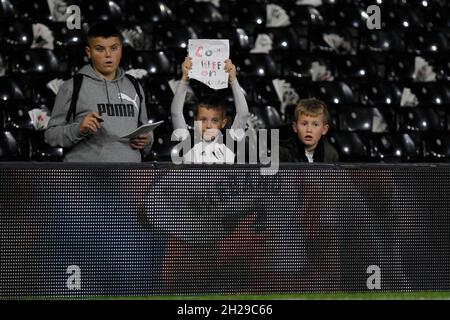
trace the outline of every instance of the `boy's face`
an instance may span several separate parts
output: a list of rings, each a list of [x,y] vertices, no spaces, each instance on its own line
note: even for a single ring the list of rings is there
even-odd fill
[[[110,37],[106,38],[102,37],[94,37],[89,39],[88,46],[86,46],[86,51],[88,58],[92,61],[92,65],[95,70],[109,80],[113,80],[115,78],[118,67],[121,59],[122,53],[122,48],[120,39],[117,37]]]
[[[212,141],[219,134],[220,130],[224,128],[227,122],[227,118],[223,116],[223,114],[221,110],[214,109],[210,109],[205,107],[198,107],[196,121],[201,121],[201,130],[203,139],[207,141]]]
[[[323,115],[313,116],[301,114],[295,123],[293,121],[293,128],[299,139],[305,146],[306,150],[311,152],[315,149],[321,137],[327,133],[329,128],[328,124],[324,123],[324,119]]]

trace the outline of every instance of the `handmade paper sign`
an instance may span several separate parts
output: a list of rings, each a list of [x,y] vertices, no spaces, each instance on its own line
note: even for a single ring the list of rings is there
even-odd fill
[[[205,84],[214,89],[222,89],[228,87],[228,75],[224,70],[224,61],[229,58],[229,40],[217,39],[189,39],[188,46],[188,53],[192,60],[192,67],[189,72],[189,76],[191,79],[195,79]]]

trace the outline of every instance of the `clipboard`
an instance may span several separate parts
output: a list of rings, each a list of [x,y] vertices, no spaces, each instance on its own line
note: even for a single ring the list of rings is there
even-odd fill
[[[126,135],[119,137],[122,138],[134,138],[140,135],[148,133],[152,131],[158,126],[165,121],[162,120],[161,121],[157,121],[159,122],[145,124],[137,128],[137,129],[130,133]]]

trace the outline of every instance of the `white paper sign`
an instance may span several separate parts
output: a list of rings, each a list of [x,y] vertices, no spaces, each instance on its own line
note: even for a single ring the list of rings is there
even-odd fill
[[[195,79],[205,84],[214,89],[223,89],[228,87],[228,74],[224,70],[224,61],[229,58],[229,40],[219,39],[189,39],[188,46],[188,53],[192,60],[192,67],[189,72],[189,76],[191,79]]]
[[[134,138],[140,136],[138,135],[143,135],[148,133],[152,131],[164,121],[159,121],[159,122],[144,124],[142,125],[132,132],[126,135],[120,137],[123,138]]]

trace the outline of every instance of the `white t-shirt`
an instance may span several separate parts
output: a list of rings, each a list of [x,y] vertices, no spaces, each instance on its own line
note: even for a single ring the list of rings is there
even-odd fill
[[[309,152],[305,150],[305,154],[307,158],[309,163],[315,162],[314,161],[313,157],[314,153],[315,152]]]
[[[234,162],[235,154],[223,143],[219,143],[215,141],[211,142],[201,141],[194,145],[183,157],[183,163],[192,163],[199,164],[203,163],[210,164],[216,163],[217,164],[233,164]]]

